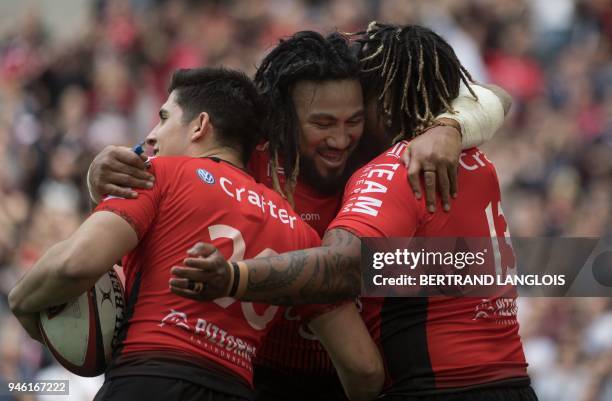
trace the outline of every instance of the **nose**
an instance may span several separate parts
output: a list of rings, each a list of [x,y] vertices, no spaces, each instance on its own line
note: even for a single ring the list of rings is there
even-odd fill
[[[327,146],[334,149],[339,150],[343,150],[347,149],[350,145],[352,140],[347,129],[344,127],[342,127],[337,130],[327,137],[326,142]]]
[[[150,133],[145,139],[145,143],[149,146],[153,147],[155,146],[157,142],[156,138],[152,137]]]
[[[154,148],[157,143],[156,135],[155,134],[157,127],[156,127],[152,129],[145,139],[145,144],[152,148]]]
[[[157,140],[155,136],[155,127],[147,136],[144,141],[144,142],[146,146],[146,154],[151,156],[155,154],[154,148],[155,149],[156,148]]]

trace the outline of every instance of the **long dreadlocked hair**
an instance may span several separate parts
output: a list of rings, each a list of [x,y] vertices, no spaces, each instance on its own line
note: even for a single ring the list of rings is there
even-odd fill
[[[343,79],[359,79],[360,66],[358,60],[349,47],[347,38],[336,32],[326,37],[314,31],[301,31],[286,39],[280,40],[279,44],[266,56],[256,73],[254,81],[261,94],[267,99],[269,108],[265,123],[265,129],[272,165],[272,177],[274,189],[286,197],[293,205],[293,194],[299,172],[299,138],[301,130],[292,97],[292,90],[299,81],[325,81]],[[283,158],[282,168],[286,179],[284,189],[281,188],[277,172],[279,165],[279,153]]]
[[[362,84],[366,98],[377,96],[379,110],[396,136],[392,142],[416,136],[433,123],[435,116],[444,110],[454,112],[450,102],[458,95],[461,80],[469,88],[471,95],[476,96],[468,84],[473,78],[460,62],[451,46],[441,37],[429,29],[418,25],[410,25],[402,26],[378,23],[374,21],[369,24],[367,31],[356,33],[357,41],[361,43],[360,58],[362,70]]]

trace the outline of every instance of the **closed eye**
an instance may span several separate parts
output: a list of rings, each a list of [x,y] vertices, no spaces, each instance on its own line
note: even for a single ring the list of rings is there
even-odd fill
[[[364,119],[362,118],[358,118],[347,121],[347,123],[351,126],[356,126],[362,123],[363,123]]]
[[[333,126],[334,124],[330,122],[313,122],[312,124],[318,128],[323,129],[329,128]]]

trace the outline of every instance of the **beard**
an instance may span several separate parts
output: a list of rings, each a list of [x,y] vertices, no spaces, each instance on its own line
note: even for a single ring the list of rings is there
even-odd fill
[[[321,194],[326,196],[330,196],[342,192],[352,172],[344,166],[343,170],[338,172],[332,176],[324,177],[318,172],[313,158],[300,155],[300,168],[299,175],[300,179]]]
[[[359,142],[348,158],[343,170],[330,177],[324,177],[318,172],[313,158],[300,155],[300,170],[299,174],[300,180],[306,183],[320,193],[327,196],[332,195],[344,190],[347,182],[354,172],[377,157],[391,146],[390,140],[385,137],[378,137],[375,135],[368,135],[364,133]]]

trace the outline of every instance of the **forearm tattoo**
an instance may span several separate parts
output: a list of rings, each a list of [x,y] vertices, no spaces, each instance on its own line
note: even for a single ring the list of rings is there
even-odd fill
[[[283,305],[288,305],[308,303],[330,303],[354,297],[359,293],[361,286],[360,266],[361,242],[359,238],[347,231],[340,229],[333,229],[326,234],[321,247],[290,252],[270,257],[245,261],[249,269],[249,279],[243,300],[262,301]]]

